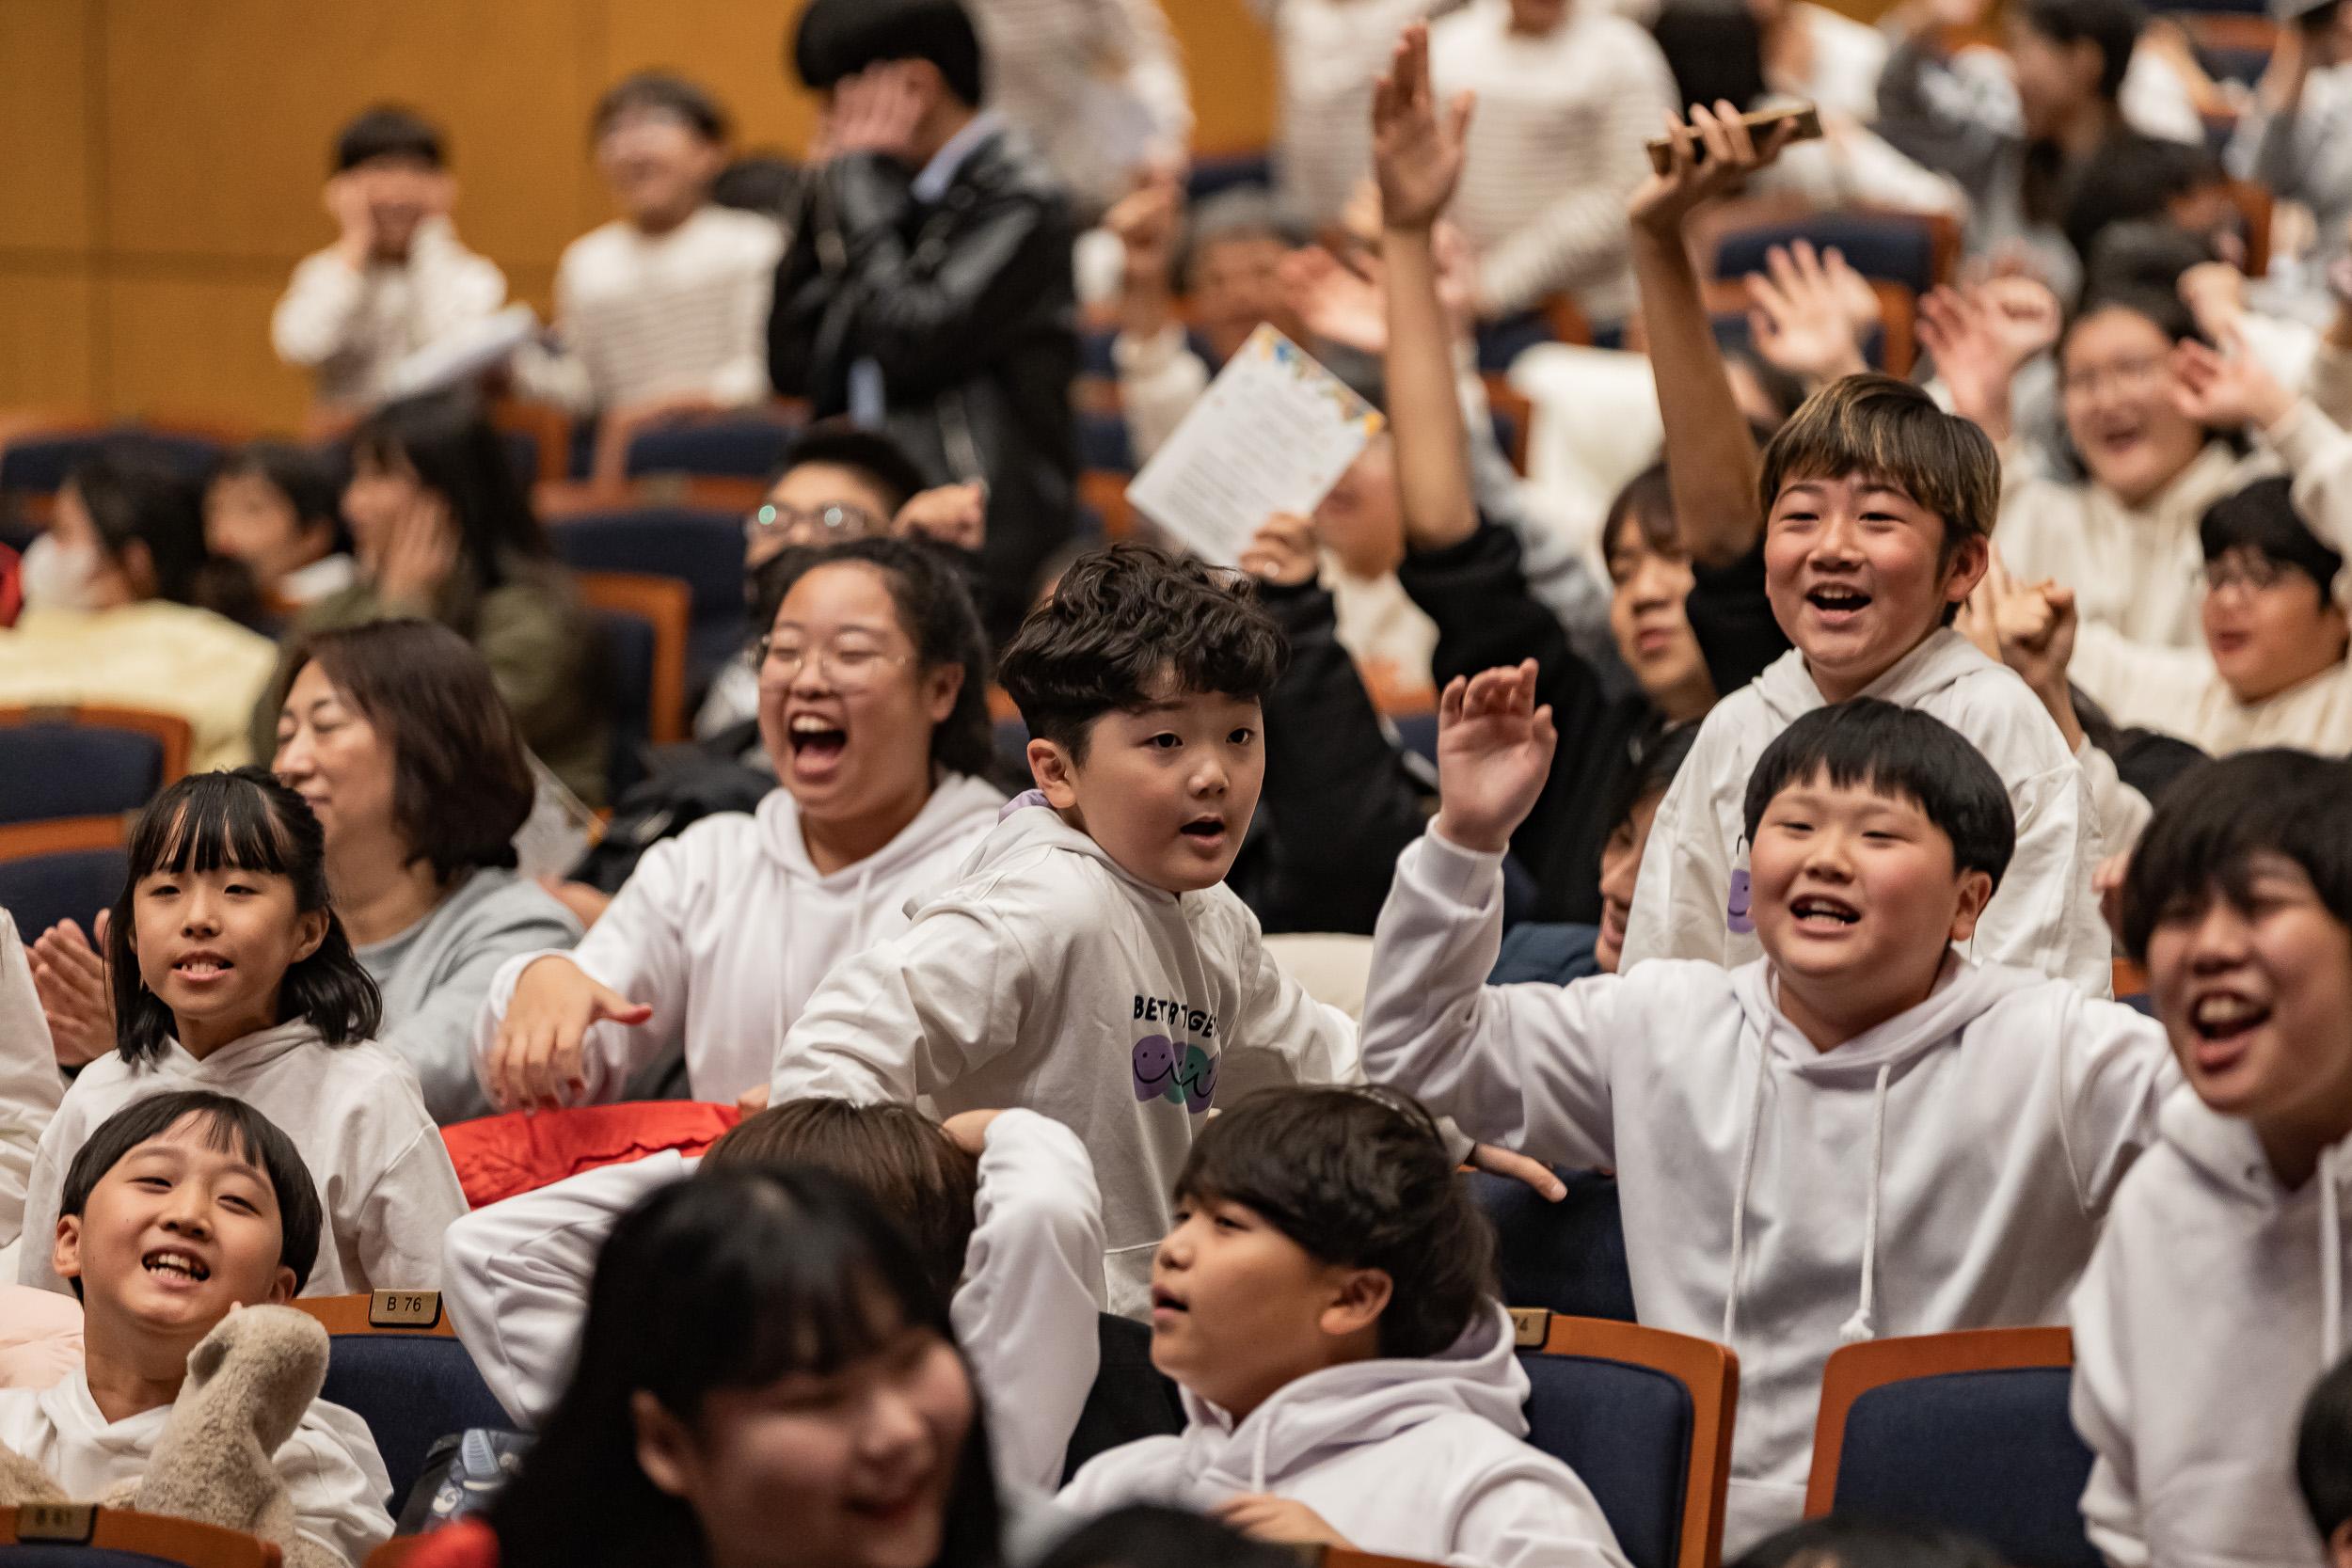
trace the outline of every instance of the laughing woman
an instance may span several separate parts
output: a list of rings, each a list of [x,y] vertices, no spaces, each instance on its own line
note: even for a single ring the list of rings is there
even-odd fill
[[[904,902],[945,879],[995,822],[1003,796],[978,777],[991,757],[983,633],[956,571],[929,551],[893,540],[864,539],[787,558],[770,581],[777,594],[760,649],[758,712],[763,744],[782,784],[753,814],[717,814],[652,847],[577,950],[509,958],[474,1022],[474,1061],[484,1087],[501,1107],[612,1101],[628,1076],[680,1041],[693,1098],[726,1101],[769,1080],[774,1045],[834,963],[905,928]]]

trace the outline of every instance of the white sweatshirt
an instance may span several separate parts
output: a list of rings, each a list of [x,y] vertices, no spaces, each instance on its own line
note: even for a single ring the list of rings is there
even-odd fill
[[[314,1399],[294,1433],[272,1458],[289,1491],[301,1532],[358,1568],[392,1534],[393,1522],[382,1505],[392,1485],[368,1427],[355,1413],[331,1402]],[[172,1408],[164,1404],[108,1425],[89,1392],[85,1373],[78,1369],[52,1387],[39,1390],[0,1389],[0,1444],[35,1464],[75,1501],[96,1501],[118,1485],[140,1478]]]
[[[1048,1118],[1014,1109],[990,1123],[978,1168],[976,1223],[950,1310],[953,1325],[985,1397],[1000,1477],[1049,1491],[1060,1480],[1070,1438],[1098,1369],[1097,1303],[1103,1239],[1095,1173],[1074,1133]],[[588,1172],[478,1210],[451,1226],[445,1243],[442,1290],[460,1338],[508,1414],[526,1427],[536,1427],[558,1402],[568,1381],[597,1255],[616,1218],[651,1191],[691,1174],[702,1162],[671,1151]]]
[[[119,1109],[157,1093],[200,1088],[246,1101],[283,1131],[300,1152],[317,1187],[324,1216],[319,1251],[302,1295],[336,1295],[387,1288],[437,1289],[442,1231],[469,1209],[461,1185],[407,1062],[372,1041],[329,1048],[307,1022],[298,1020],[239,1037],[199,1061],[172,1039],[158,1062],[128,1065],[118,1052],[84,1068],[41,1136],[30,1177],[24,1219],[28,1237],[54,1238],[64,1179],[74,1155],[96,1129]],[[70,1287],[52,1272],[49,1245],[26,1244],[19,1259],[19,1281],[62,1292]]]
[[[1337,1082],[1356,1075],[1355,1025],[1340,1011],[1317,1004],[1267,955],[1256,919],[1227,886],[1177,895],[1137,880],[1047,806],[1013,808],[942,891],[911,904],[912,927],[836,966],[775,1052],[771,1103],[820,1095],[869,1103],[930,1096],[943,1117],[969,1109],[1027,1106],[1075,1130],[1104,1183],[1107,1309],[1136,1318],[1148,1313],[1151,1255],[1172,1225],[1170,1191],[1213,1098],[1225,1104],[1267,1083]]]
[[[463,246],[447,216],[435,216],[419,224],[405,261],[372,260],[363,270],[355,270],[332,247],[313,253],[298,264],[272,316],[272,342],[281,361],[315,372],[314,398],[318,403],[363,408],[384,399],[389,388],[389,372],[403,358],[453,331],[484,321],[499,309],[506,296],[506,281],[496,264]]]
[[[2074,1297],[2074,1422],[2097,1457],[2081,1504],[2092,1543],[2119,1568],[2233,1568],[2247,1563],[2320,1565],[2328,1560],[2302,1501],[2294,1467],[2297,1428],[2304,1397],[2344,1350],[2342,1301],[2347,1259],[2344,1189],[2352,1171],[2345,1142],[2324,1151],[2316,1177],[2293,1193],[2280,1188],[2249,1123],[2214,1113],[2185,1087],[2163,1106],[2160,1142],[2124,1181],[2093,1259]]]
[[[19,1235],[29,1176],[40,1137],[63,1099],[66,1087],[22,943],[9,912],[0,908],[0,1248],[13,1243]]]
[[[2007,786],[2016,818],[2016,849],[1970,947],[1971,958],[2070,978],[2094,997],[2112,995],[2111,942],[2090,880],[2102,845],[2098,812],[2089,784],[2054,721],[2021,678],[1948,627],[1936,630],[1861,693],[1930,714],[1957,730],[1987,757]],[[1659,810],[1642,863],[1620,971],[1648,958],[1704,958],[1729,968],[1751,962],[1762,953],[1754,934],[1731,929],[1729,911],[1735,871],[1745,873],[1744,799],[1748,780],[1762,752],[1796,719],[1825,705],[1798,649],[1790,649],[1748,686],[1726,697],[1705,718],[1694,748]]]
[[[1769,959],[1727,971],[1703,962],[1655,962],[1569,985],[1485,986],[1502,942],[1502,857],[1466,851],[1430,833],[1406,850],[1378,925],[1362,1037],[1367,1076],[1415,1094],[1471,1136],[1549,1162],[1617,1170],[1634,1299],[1642,1323],[1728,1343],[1742,1359],[1725,1558],[1800,1517],[1823,1363],[1842,1340],[2059,1322],[2118,1180],[2155,1138],[2159,1101],[2180,1080],[2161,1027],[2135,1011],[2024,970],[1972,965],[1954,954],[1929,1000],[1827,1053],[1817,1050],[1782,1014]]]
[[[763,798],[755,814],[716,814],[651,847],[605,912],[567,958],[591,977],[655,1011],[643,1026],[599,1023],[588,1032],[583,1050],[584,1103],[616,1101],[628,1078],[681,1039],[693,1098],[725,1103],[769,1077],[776,1042],[829,972],[853,953],[906,929],[905,903],[951,879],[959,863],[993,826],[1004,797],[981,779],[945,775],[914,820],[875,855],[828,876],[809,860],[792,796],[781,788]],[[555,948],[511,958],[495,976],[473,1026],[473,1060],[486,1088],[489,1055],[522,970]]]
[[[1081,1516],[1143,1502],[1201,1512],[1232,1496],[1265,1492],[1305,1504],[1362,1551],[1474,1568],[1625,1568],[1613,1533],[1586,1486],[1568,1466],[1526,1443],[1529,1381],[1516,1355],[1510,1320],[1501,1306],[1488,1303],[1449,1350],[1426,1359],[1380,1358],[1325,1369],[1284,1386],[1241,1421],[1187,1389],[1182,1395],[1190,1420],[1182,1435],[1144,1437],[1089,1459],[1055,1501]]]

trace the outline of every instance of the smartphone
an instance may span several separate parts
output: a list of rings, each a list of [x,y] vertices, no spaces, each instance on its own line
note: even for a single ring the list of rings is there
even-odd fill
[[[1751,135],[1759,138],[1772,126],[1784,120],[1794,120],[1796,128],[1790,141],[1820,139],[1823,134],[1817,107],[1810,104],[1795,104],[1783,107],[1751,112],[1740,117],[1741,122],[1749,128]],[[1653,169],[1660,175],[1667,174],[1671,166],[1671,138],[1661,136],[1647,141],[1646,147]],[[1701,162],[1706,156],[1706,147],[1701,142],[1696,150]]]

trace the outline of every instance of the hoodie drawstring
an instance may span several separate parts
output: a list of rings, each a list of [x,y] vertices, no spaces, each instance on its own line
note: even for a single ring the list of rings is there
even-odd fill
[[[2323,1312],[2322,1366],[2333,1367],[2343,1350],[2343,1253],[2340,1203],[2336,1181],[2336,1150],[2332,1145],[2320,1152],[2317,1174],[2321,1184],[2320,1267]]]
[[[1271,1419],[1262,1418],[1253,1445],[1250,1491],[1255,1495],[1265,1491],[1265,1465],[1271,1427]]]
[[[1751,1098],[1750,1114],[1742,1143],[1734,1201],[1729,1277],[1720,1342],[1728,1347],[1733,1343],[1740,1274],[1743,1258],[1745,1214],[1748,1194],[1764,1106],[1764,1080],[1769,1069],[1769,1058],[1760,1051]]]
[[[1866,1208],[1866,1222],[1859,1302],[1856,1311],[1839,1329],[1840,1343],[1851,1344],[1875,1338],[1873,1321],[1875,1258],[1878,1237],[1887,1091],[1892,1063],[1882,1064],[1875,1084],[1870,1171]]]

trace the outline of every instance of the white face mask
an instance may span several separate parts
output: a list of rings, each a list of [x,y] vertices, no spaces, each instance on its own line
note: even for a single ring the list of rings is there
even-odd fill
[[[22,559],[21,578],[24,606],[30,610],[86,610],[97,608],[94,589],[100,567],[99,552],[93,545],[71,548],[61,546],[53,535],[44,534],[28,546]]]

